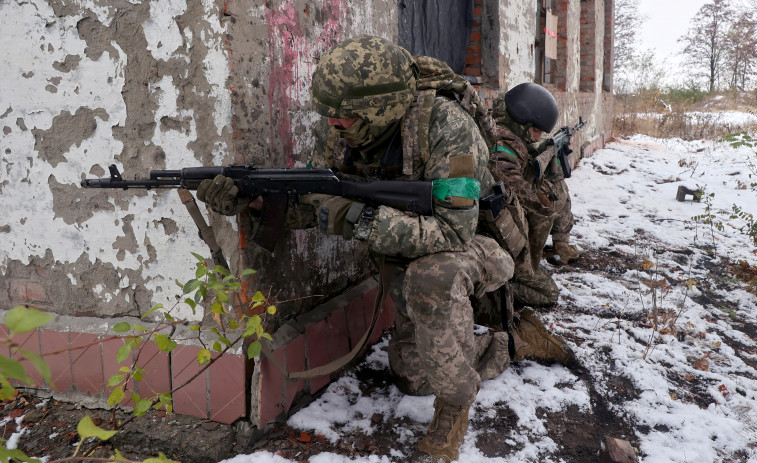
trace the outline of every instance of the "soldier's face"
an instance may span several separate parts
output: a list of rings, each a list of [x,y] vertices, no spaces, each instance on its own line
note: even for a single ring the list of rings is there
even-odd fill
[[[528,128],[531,135],[535,141],[539,141],[540,140],[543,133],[541,129],[534,127]]]
[[[359,120],[355,118],[351,119],[341,118],[336,118],[328,117],[328,124],[338,130],[347,130]]]

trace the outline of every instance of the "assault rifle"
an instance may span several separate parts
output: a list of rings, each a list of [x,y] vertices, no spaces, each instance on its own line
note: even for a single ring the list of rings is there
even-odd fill
[[[260,225],[252,240],[269,252],[273,252],[277,239],[283,231],[288,199],[301,195],[316,193],[340,196],[361,201],[374,206],[384,205],[421,215],[432,215],[432,181],[380,181],[366,182],[343,179],[330,169],[316,168],[256,168],[246,165],[233,165],[217,167],[189,167],[176,170],[151,170],[149,179],[124,180],[115,165],[110,165],[110,178],[81,180],[81,187],[88,188],[129,189],[178,188],[195,190],[204,179],[211,179],[220,174],[233,179],[239,190],[239,195],[251,197],[263,196],[263,206]]]
[[[537,150],[540,154],[533,159],[532,164],[537,181],[544,175],[544,174],[553,157],[544,151],[550,146],[554,146],[557,159],[562,169],[564,178],[570,178],[572,174],[572,170],[567,158],[573,151],[570,147],[571,137],[586,124],[580,115],[579,121],[572,126],[564,126],[554,135],[540,144]]]

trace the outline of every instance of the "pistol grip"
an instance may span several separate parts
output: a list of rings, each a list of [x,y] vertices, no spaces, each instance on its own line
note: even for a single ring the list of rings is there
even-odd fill
[[[274,252],[276,243],[284,228],[287,208],[287,202],[288,198],[286,194],[263,194],[263,205],[260,217],[260,224],[253,237],[253,241],[270,253]]]

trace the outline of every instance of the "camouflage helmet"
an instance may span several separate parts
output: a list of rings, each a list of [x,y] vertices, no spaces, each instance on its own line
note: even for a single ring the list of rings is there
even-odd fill
[[[316,112],[325,117],[363,119],[368,125],[382,127],[387,126],[404,115],[414,98],[418,73],[418,67],[408,51],[388,41],[377,37],[361,36],[344,41],[322,56],[313,75],[312,82],[312,99]]]
[[[504,99],[506,109],[510,116],[518,123],[528,126],[534,126],[547,133],[551,132],[557,122],[559,116],[557,103],[551,93],[540,85],[533,83],[523,83],[514,87],[507,92]]]

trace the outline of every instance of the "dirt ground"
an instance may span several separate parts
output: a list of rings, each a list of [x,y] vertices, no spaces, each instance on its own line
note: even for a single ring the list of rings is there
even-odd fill
[[[307,461],[310,456],[326,451],[344,455],[388,455],[391,447],[410,455],[412,442],[403,444],[399,433],[404,425],[417,427],[418,423],[404,423],[386,419],[379,412],[371,417],[377,431],[370,436],[353,433],[337,444],[331,444],[322,436],[283,425],[273,425],[264,436],[252,431],[248,423],[223,425],[191,417],[152,412],[147,416],[130,422],[108,442],[85,441],[78,454],[94,457],[109,457],[117,448],[125,458],[139,460],[154,457],[161,452],[171,459],[183,462],[216,462],[240,454],[245,454],[264,449],[295,461]],[[592,408],[588,411],[571,408],[559,413],[543,414],[553,440],[561,451],[555,457],[566,463],[596,461],[599,450],[599,436],[609,436],[627,440],[638,449],[637,435],[652,431],[635,425],[614,414],[612,405],[634,399],[639,393],[628,379],[621,376],[603,378],[605,395],[599,392],[591,375],[579,367],[574,372],[586,386],[591,396]],[[15,400],[0,404],[0,420],[4,440],[22,430],[17,447],[34,457],[49,456],[48,463],[72,456],[78,441],[76,426],[81,417],[88,413],[100,427],[112,429],[111,422],[125,420],[129,415],[103,410],[85,409],[74,404],[32,397],[22,392]],[[485,455],[505,457],[518,449],[502,439],[516,423],[516,416],[505,403],[497,403],[495,418],[473,418],[470,427],[479,431],[478,446]],[[557,268],[556,272],[582,270],[611,276],[639,264],[632,257],[608,249],[588,251],[574,264]],[[377,387],[387,387],[391,380],[385,370],[377,370],[362,362],[353,372],[362,384],[363,394],[368,395]],[[691,401],[702,400],[702,405],[707,405],[706,391],[697,391],[696,384],[687,381]],[[570,294],[560,299],[560,310],[570,313]],[[727,272],[728,264],[711,268],[711,272]],[[717,297],[704,286],[703,297]],[[723,284],[724,279],[713,279],[713,284]],[[570,340],[579,344],[580,334]],[[609,356],[608,352],[597,352],[601,355]],[[396,448],[405,444],[409,448]]]

